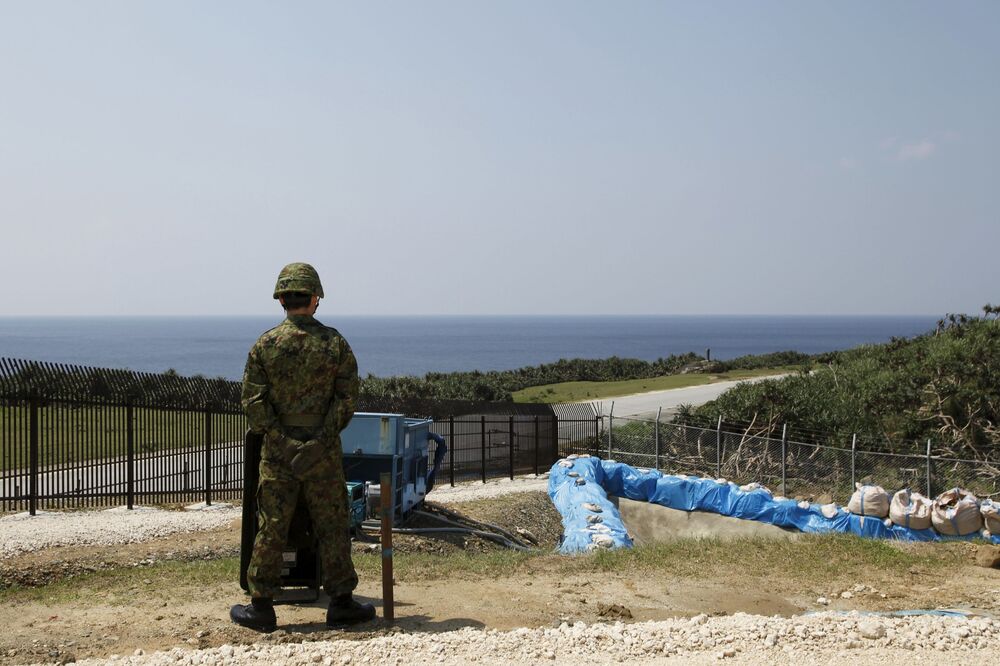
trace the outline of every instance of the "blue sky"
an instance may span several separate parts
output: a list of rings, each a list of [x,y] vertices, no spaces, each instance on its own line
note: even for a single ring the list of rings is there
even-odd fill
[[[1000,301],[1000,168],[1000,39],[1000,4],[899,2],[544,2],[257,3],[7,2],[0,5],[0,213],[4,241],[0,314],[252,314],[273,312],[270,290],[280,266],[295,259],[313,262],[324,277],[328,299],[323,311],[359,314],[556,314],[571,313],[942,314]]]

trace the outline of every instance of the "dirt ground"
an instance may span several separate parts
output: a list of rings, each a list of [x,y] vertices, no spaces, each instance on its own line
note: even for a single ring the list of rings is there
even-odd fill
[[[112,549],[99,547],[57,548],[0,562],[0,590],[8,588],[0,608],[0,663],[67,662],[76,658],[131,654],[138,648],[147,652],[179,646],[203,647],[264,641],[281,642],[327,639],[358,639],[387,631],[434,632],[466,627],[510,628],[557,625],[563,621],[637,621],[706,614],[745,613],[789,616],[813,610],[888,610],[950,607],[1000,616],[1000,571],[973,564],[974,547],[954,566],[932,570],[874,571],[862,581],[765,578],[732,567],[696,578],[667,567],[590,572],[567,567],[566,556],[540,555],[525,559],[506,575],[480,574],[468,568],[451,575],[436,568],[425,577],[411,572],[398,577],[395,587],[396,627],[386,627],[381,620],[351,632],[326,630],[324,622],[325,599],[303,606],[282,605],[278,609],[279,631],[266,636],[230,624],[228,606],[247,601],[235,578],[226,577],[239,548],[239,521],[224,529],[172,537]],[[559,519],[544,493],[527,493],[505,502],[475,502],[453,507],[474,518],[529,531],[547,551],[558,541]],[[400,556],[427,557],[464,550],[487,555],[493,548],[474,539],[402,537],[396,543]],[[370,567],[363,570],[357,596],[376,604],[382,617],[380,580]],[[178,578],[174,564],[203,562],[209,573]],[[112,579],[110,571],[129,571],[129,575]],[[831,599],[828,606],[817,604],[820,595]]]

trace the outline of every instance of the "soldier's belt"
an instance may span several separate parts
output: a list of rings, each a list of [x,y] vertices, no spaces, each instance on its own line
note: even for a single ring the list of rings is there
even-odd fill
[[[318,427],[322,425],[324,421],[325,415],[319,414],[293,414],[289,415],[282,415],[280,418],[282,425],[290,427],[305,427],[309,428]]]

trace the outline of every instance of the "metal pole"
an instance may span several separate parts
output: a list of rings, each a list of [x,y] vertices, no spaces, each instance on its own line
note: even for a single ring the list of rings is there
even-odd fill
[[[855,432],[852,437],[851,454],[851,486],[852,492],[856,485],[856,448],[857,436]]]
[[[534,415],[534,441],[535,445],[534,454],[534,473],[537,478],[539,472],[539,458],[540,440],[539,415]]]
[[[722,475],[721,470],[721,457],[722,435],[722,416],[720,415],[717,422],[716,461],[716,478],[721,478]]]
[[[449,416],[449,446],[450,444],[449,453],[449,464],[450,484],[453,488],[455,485],[455,446],[454,423],[454,416]]]
[[[559,457],[559,444],[558,440],[559,424],[557,416],[553,411],[551,425],[551,446],[552,456],[549,464],[555,464]]]
[[[926,448],[926,489],[928,498],[932,498],[932,475],[931,452],[931,439],[928,438]]]
[[[486,453],[486,426],[485,415],[481,417],[481,479],[484,484],[487,480]]]
[[[654,426],[654,445],[655,465],[655,469],[660,470],[660,419],[662,410],[662,406],[659,406],[657,411],[656,420]]]
[[[29,491],[29,512],[32,516],[36,515],[38,495],[39,455],[39,407],[37,399],[31,398],[29,402],[29,464],[30,468]]]
[[[127,507],[130,511],[134,508],[135,494],[135,464],[134,431],[133,406],[129,403],[126,407],[126,437],[127,459]]]
[[[612,401],[608,419],[608,448],[607,459],[612,459],[612,443],[613,421],[613,417],[614,401]]]
[[[383,614],[385,622],[389,624],[394,623],[393,572],[393,549],[392,545],[393,511],[393,502],[392,473],[382,472],[380,478],[381,534],[381,556],[383,607]]]
[[[595,415],[594,420],[595,434],[593,448],[591,453],[596,458],[599,452],[600,434],[600,428],[602,420],[601,416]]]
[[[787,470],[787,445],[788,441],[787,432],[787,423],[783,425],[781,447],[781,454],[782,458],[781,463],[781,492],[782,496],[787,496],[786,488]]]
[[[204,467],[204,499],[206,505],[211,505],[211,491],[212,471],[211,467],[212,459],[211,449],[212,437],[212,414],[210,410],[206,408],[205,414],[204,431],[205,436]]]
[[[508,438],[509,476],[510,480],[514,480],[514,417],[509,415],[508,432]]]

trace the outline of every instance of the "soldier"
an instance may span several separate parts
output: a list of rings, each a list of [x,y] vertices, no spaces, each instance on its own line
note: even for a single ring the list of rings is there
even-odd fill
[[[352,418],[359,388],[357,362],[348,344],[336,329],[324,326],[313,317],[324,292],[317,271],[309,264],[295,262],[282,268],[272,297],[280,301],[288,317],[279,325],[263,334],[250,350],[244,373],[242,403],[252,430],[265,435],[260,462],[260,478],[257,494],[259,528],[247,574],[251,604],[233,606],[229,615],[234,623],[261,631],[274,631],[277,623],[272,600],[280,588],[282,554],[299,494],[305,499],[319,544],[324,589],[330,598],[326,619],[327,626],[337,627],[371,620],[375,615],[374,606],[356,602],[351,595],[358,582],[350,552],[348,506],[339,434]]]

